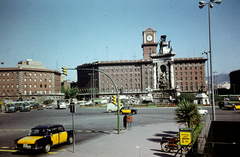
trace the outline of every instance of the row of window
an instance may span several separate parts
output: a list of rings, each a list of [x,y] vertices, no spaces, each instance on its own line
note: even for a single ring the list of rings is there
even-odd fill
[[[111,86],[113,89],[114,87],[113,83],[112,85],[107,84],[106,86],[108,88]],[[140,82],[139,84],[135,84],[135,88],[138,88],[136,87],[140,88]],[[123,86],[123,84],[119,85],[116,85],[118,89],[119,87],[122,88]],[[133,85],[131,83],[130,85],[129,85],[131,89]],[[124,86],[128,88],[128,85],[129,84],[124,84],[126,85]],[[102,88],[104,88],[105,86],[106,85],[102,85]]]
[[[191,87],[187,86],[183,87],[184,86],[180,86],[180,91],[183,92],[197,92],[200,88],[201,90],[201,85],[199,89],[199,86],[194,86],[196,87],[190,86]]]
[[[114,74],[116,75],[113,74],[109,75],[113,78],[115,75],[118,79],[119,75],[121,77],[123,77],[123,75],[124,74]],[[134,76],[136,77],[140,77],[140,73],[137,74],[136,72]],[[103,74],[102,77],[103,79],[105,76],[105,74]],[[128,77],[128,73],[127,75],[126,73],[124,76],[127,77]],[[131,75],[130,73],[129,76],[132,77],[133,77],[132,73]]]
[[[176,83],[176,85],[180,85],[183,86],[183,85],[182,81],[181,83]],[[185,82],[186,87],[188,85],[190,84],[187,82]],[[194,83],[196,87],[197,85],[198,87],[198,82],[197,82]],[[204,83],[200,82],[200,86],[203,86],[203,84]],[[193,85],[193,82],[190,82],[191,87]]]
[[[181,77],[178,79],[176,76],[175,79],[176,81],[181,80],[183,80],[183,78]],[[193,77],[189,77],[189,80],[193,80]],[[194,80],[198,80],[198,77],[194,77]],[[185,80],[188,80],[188,77],[185,77]],[[202,77],[199,77],[200,80],[202,80]]]
[[[19,72],[2,72],[1,74],[0,72],[0,76],[11,76],[9,75],[14,76],[16,73],[16,76],[19,76]],[[37,76],[37,73],[33,73],[32,75],[32,73],[28,73],[28,75],[25,71],[24,76],[28,76],[26,75],[30,76],[34,75],[32,76]],[[40,75],[39,73],[40,77],[44,76],[47,77],[47,76],[46,72],[45,74],[40,73]],[[51,75],[49,72],[48,76],[51,77]]]
[[[200,71],[200,75],[202,75],[202,71]],[[175,71],[175,75],[178,75],[177,71],[176,73]],[[188,75],[187,71],[186,73],[185,71],[185,75]],[[195,72],[195,76],[196,75],[199,73]],[[188,73],[191,75],[192,75],[192,72]],[[182,72],[180,72],[180,75],[182,75]]]
[[[28,94],[26,90],[22,93],[18,93],[20,92],[17,90],[16,90],[15,94],[13,90],[10,91],[8,90],[5,91],[4,89],[1,94],[1,90],[0,93],[0,95],[4,95],[8,94],[6,95],[12,94],[10,95],[14,94],[18,95],[19,94],[24,94],[22,95],[31,94],[29,95],[34,94],[51,94],[52,92],[51,90],[47,91],[49,92],[47,93],[46,89],[45,91],[32,91],[30,90]]]
[[[8,88],[14,88],[14,85],[12,84],[10,85],[8,84],[5,86],[3,83],[2,87],[1,86],[0,84],[0,88],[1,88],[3,88],[4,90],[5,87]],[[32,87],[31,83],[28,87],[28,88],[32,88]],[[42,84],[38,87],[42,88],[44,86]],[[37,85],[33,85],[34,88],[37,88]],[[16,88],[19,88],[19,86],[17,83]],[[27,88],[27,85],[24,85],[24,88]],[[47,88],[47,86],[48,85],[44,85],[45,88]],[[50,88],[53,86],[49,85],[48,86]]]
[[[10,78],[4,79],[6,78],[1,79],[0,77],[0,82],[6,82],[4,81],[9,82],[11,82],[9,81],[14,82],[14,78],[8,79]],[[29,82],[32,82],[32,80],[35,82],[37,82],[37,80],[38,79],[34,78],[35,79],[29,78]],[[19,82],[19,80],[20,79],[16,78],[16,82]],[[43,81],[40,77],[39,81],[42,82],[43,82]],[[24,82],[27,82],[27,78],[26,79],[25,77]],[[47,79],[44,79],[44,83],[45,82],[47,82]],[[50,84],[51,80],[51,79],[49,79],[48,81]]]
[[[189,67],[181,67],[175,67],[175,70],[178,70],[178,69],[179,68],[179,70],[181,70],[186,69],[184,70],[188,70],[188,69],[189,68],[190,71],[191,69],[192,71],[193,67],[191,66]],[[198,69],[196,65],[194,68],[195,70],[197,70]],[[202,68],[202,66],[199,66],[200,71]]]
[[[122,87],[123,91],[128,92],[139,92],[142,90],[139,88],[125,88],[123,89]],[[106,92],[110,92],[111,90],[112,94],[115,90],[114,88],[109,89],[109,88],[106,89],[102,88],[101,91],[102,93]]]
[[[123,69],[125,70],[121,69],[112,69],[108,70],[110,69],[105,70],[101,70],[106,72],[108,73],[111,72],[113,73],[114,72],[124,72],[122,71],[129,72],[127,71],[132,72],[138,72],[141,70],[138,68],[134,68],[136,69],[130,68],[128,69]]]
[[[121,82],[123,82],[123,79],[118,80],[117,78],[116,80],[114,80],[116,83]],[[102,83],[107,82],[107,83],[110,82],[108,78],[107,80],[102,80]],[[135,78],[135,82],[140,82],[140,78]],[[130,82],[133,82],[133,79],[129,79]],[[125,79],[125,82],[128,82],[128,79]]]

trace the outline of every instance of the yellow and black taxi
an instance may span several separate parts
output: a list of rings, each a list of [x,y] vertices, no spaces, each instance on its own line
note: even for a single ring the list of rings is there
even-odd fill
[[[40,125],[33,128],[32,128],[27,136],[19,138],[14,141],[14,147],[15,149],[28,150],[37,150],[41,149],[46,153],[50,151],[52,146],[54,146],[66,142],[70,144],[73,143],[73,132],[72,130],[66,131],[65,130],[63,126],[59,124],[54,124],[52,125]]]
[[[137,114],[138,112],[138,110],[136,109],[131,108],[133,107],[123,107],[120,109],[120,113],[123,114],[131,114],[129,113],[133,114]]]

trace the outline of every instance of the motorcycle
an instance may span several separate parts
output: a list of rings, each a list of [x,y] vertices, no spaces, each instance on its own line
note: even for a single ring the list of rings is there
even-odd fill
[[[177,143],[179,142],[179,138],[178,137],[174,137],[170,139],[168,138],[163,137],[160,144],[161,145],[161,149],[165,152],[169,152],[174,150],[178,150],[179,148],[178,144]]]

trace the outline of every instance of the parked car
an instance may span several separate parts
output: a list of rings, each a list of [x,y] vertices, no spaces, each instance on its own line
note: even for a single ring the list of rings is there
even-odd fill
[[[204,115],[208,114],[208,110],[203,109],[200,107],[198,107],[198,110],[199,114]]]
[[[44,109],[43,105],[38,105],[38,110],[43,110]]]
[[[227,101],[222,101],[218,102],[218,105],[220,109],[223,108],[225,108],[228,104],[229,106],[229,102]]]
[[[130,113],[133,114],[137,114],[138,112],[138,110],[136,109],[131,108],[133,107],[122,107],[120,110],[121,115],[122,114],[126,114]]]
[[[23,112],[27,112],[31,110],[31,107],[29,103],[22,103],[20,107],[20,111]]]
[[[107,110],[109,113],[117,111],[118,107],[117,109],[117,105],[110,103],[108,103],[107,106]],[[120,107],[120,109],[124,106],[121,104]]]
[[[52,104],[47,104],[46,107],[48,109],[52,109],[53,108]]]
[[[85,101],[85,105],[92,105],[93,102],[90,100],[86,102]]]
[[[73,130],[65,131],[64,127],[62,125],[58,124],[59,125],[42,125],[32,128],[27,136],[19,138],[14,141],[14,147],[15,149],[26,150],[38,150],[42,149],[46,153],[50,151],[52,146],[67,142],[67,143],[71,144],[73,141]]]
[[[67,106],[65,102],[60,102],[57,104],[57,108],[60,109],[62,108],[65,109],[67,108]]]
[[[9,103],[8,102],[5,106],[5,112],[8,113],[12,112],[16,112],[16,109],[15,104]]]

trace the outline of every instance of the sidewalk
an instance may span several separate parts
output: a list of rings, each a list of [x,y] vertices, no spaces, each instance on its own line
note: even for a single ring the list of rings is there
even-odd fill
[[[121,130],[120,134],[117,134],[117,130],[110,134],[101,136],[95,139],[87,141],[81,144],[77,144],[75,147],[75,153],[73,153],[73,146],[68,147],[66,151],[59,152],[57,155],[59,157],[64,157],[68,156],[75,157],[139,157],[162,156],[168,157],[176,155],[174,153],[166,153],[161,150],[160,142],[163,137],[173,137],[179,132],[178,128],[178,124],[174,123],[163,123],[159,124],[154,124],[132,127],[132,130]],[[181,156],[180,152],[177,156]]]

